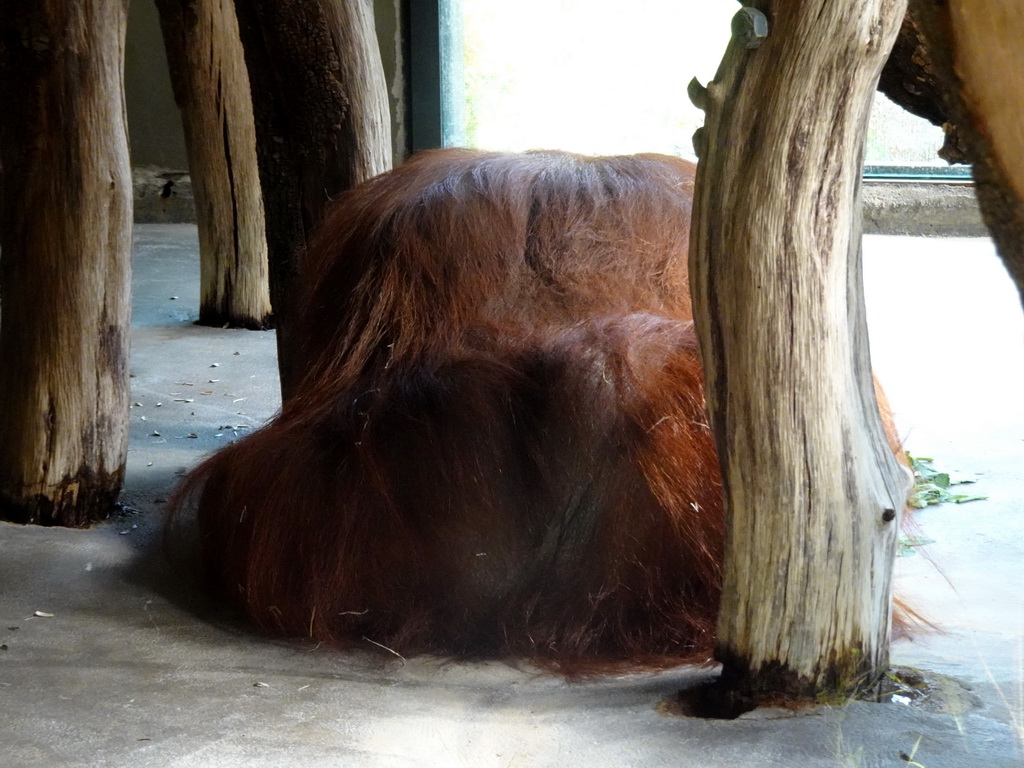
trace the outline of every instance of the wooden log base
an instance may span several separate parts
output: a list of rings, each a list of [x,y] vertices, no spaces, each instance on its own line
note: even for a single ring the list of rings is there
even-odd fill
[[[75,528],[85,528],[96,522],[108,519],[113,512],[124,478],[123,468],[113,473],[97,474],[83,467],[77,475],[66,479],[46,494],[37,494],[20,498],[12,498],[6,495],[0,495],[0,520],[14,523]]]
[[[841,706],[852,699],[880,703],[897,703],[901,706],[912,705],[928,711],[960,716],[982,702],[961,683],[952,678],[904,666],[895,666],[886,670],[875,684],[862,689],[856,689],[845,695],[795,697],[767,691],[757,694],[741,694],[734,683],[720,677],[685,690],[661,704],[659,710],[665,714],[691,718],[733,720],[757,709],[783,709],[798,713],[816,706]],[[768,679],[774,674],[773,670],[762,670],[759,674]]]

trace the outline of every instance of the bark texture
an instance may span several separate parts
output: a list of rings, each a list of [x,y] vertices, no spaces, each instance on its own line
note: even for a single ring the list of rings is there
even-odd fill
[[[278,350],[283,396],[287,398],[302,372],[296,370],[290,333],[292,283],[301,270],[301,251],[320,221],[329,198],[391,167],[391,142],[386,85],[374,28],[372,7],[368,0],[235,0],[252,88],[260,175],[263,189],[270,263],[270,291],[278,332]]]
[[[0,517],[18,522],[82,526],[108,515],[121,486],[127,449],[131,195],[122,70],[128,0],[6,0],[0,7],[0,97],[6,113],[0,124],[0,291],[0,393]]]
[[[946,104],[955,123],[959,126],[966,159],[972,163],[980,208],[1006,267],[1024,300],[1024,121],[1024,47],[1019,43],[1024,32],[1024,6],[1017,0],[960,0],[946,3],[912,0],[912,7],[946,95]]]
[[[943,128],[945,136],[944,146],[937,153],[950,164],[966,162],[963,145],[957,125],[953,122],[946,94],[947,86],[941,77],[923,31],[918,12],[911,6],[905,16],[896,41],[881,74],[878,89],[894,102],[910,112]]]
[[[232,0],[157,0],[176,100],[181,109],[198,222],[201,266],[200,324],[261,329],[269,327],[271,311],[268,276],[265,223],[256,154],[256,142],[249,81]]]
[[[939,126],[947,121],[947,117],[943,93],[939,84],[918,23],[913,11],[908,9],[889,57],[884,66],[879,81],[878,89],[905,109]]]
[[[770,34],[759,48],[749,49],[734,39],[712,84],[694,94],[707,110],[695,194],[690,273],[709,409],[722,468],[728,529],[717,655],[724,665],[723,684],[741,696],[846,694],[872,685],[887,665],[891,614],[891,581],[898,522],[909,480],[886,442],[872,385],[861,281],[859,199],[864,140],[872,94],[905,10],[905,0],[793,0],[755,3],[769,16]]]

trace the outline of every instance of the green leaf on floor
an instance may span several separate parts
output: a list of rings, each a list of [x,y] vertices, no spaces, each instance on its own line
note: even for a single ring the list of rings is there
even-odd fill
[[[908,503],[915,508],[919,508],[946,503],[962,503],[987,499],[984,495],[956,493],[949,488],[976,482],[976,477],[953,474],[936,470],[932,465],[934,459],[925,457],[914,457],[908,453],[907,457],[914,474],[914,485]]]

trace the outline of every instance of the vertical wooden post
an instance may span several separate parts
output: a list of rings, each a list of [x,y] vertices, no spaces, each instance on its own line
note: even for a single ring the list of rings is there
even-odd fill
[[[886,444],[872,385],[861,281],[859,194],[868,112],[879,74],[903,17],[906,0],[761,0],[737,14],[733,39],[713,83],[693,94],[706,109],[706,126],[696,137],[699,155],[691,245],[690,276],[706,382],[707,401],[722,466],[728,532],[717,653],[724,666],[723,683],[740,696],[846,694],[874,684],[888,663],[892,571],[898,522],[909,480]]]
[[[283,397],[287,399],[302,373],[294,356],[296,346],[290,336],[291,290],[295,276],[301,271],[300,253],[319,222],[329,198],[391,167],[391,131],[386,85],[373,23],[372,6],[365,0],[236,0],[236,8],[252,87],[260,174],[263,189],[270,263],[270,288],[278,334],[278,351]]]
[[[181,110],[198,221],[201,268],[200,324],[261,329],[269,326],[271,313],[264,214],[256,154],[256,142],[249,80],[232,0],[157,0],[175,97]]]
[[[0,127],[0,388],[0,517],[20,522],[82,526],[108,515],[121,488],[127,449],[131,225],[132,199],[123,90],[123,63],[128,0],[5,0],[0,6],[0,100],[6,113]]]
[[[946,96],[946,105],[964,146],[966,159],[972,163],[980,208],[1002,258],[1024,302],[1024,123],[1021,119],[1024,102],[1024,6],[1016,0],[962,0],[944,3],[921,0],[913,0],[912,8],[924,37],[929,57]]]

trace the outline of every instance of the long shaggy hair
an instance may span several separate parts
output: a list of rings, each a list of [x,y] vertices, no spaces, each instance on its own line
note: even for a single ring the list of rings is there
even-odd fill
[[[302,260],[305,290],[296,326],[307,373],[278,416],[259,431],[212,456],[188,477],[175,502],[195,504],[209,583],[264,630],[334,643],[368,640],[403,654],[426,652],[463,657],[529,657],[568,673],[659,666],[710,658],[719,599],[724,532],[719,467],[707,421],[687,283],[687,252],[694,166],[685,160],[655,155],[595,158],[552,152],[510,155],[450,150],[428,152],[342,196],[334,205]]]

